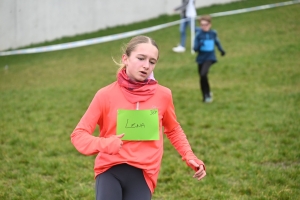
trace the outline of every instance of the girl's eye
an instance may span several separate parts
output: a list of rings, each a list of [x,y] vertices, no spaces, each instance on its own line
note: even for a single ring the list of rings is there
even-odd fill
[[[149,62],[153,65],[157,64],[155,62],[151,61]]]
[[[144,60],[144,58],[142,58],[138,57],[139,60]]]

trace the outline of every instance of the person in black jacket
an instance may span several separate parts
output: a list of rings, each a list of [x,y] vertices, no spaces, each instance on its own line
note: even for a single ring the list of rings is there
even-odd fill
[[[207,103],[211,103],[213,99],[212,98],[212,93],[210,92],[210,88],[208,79],[208,75],[209,69],[213,63],[217,62],[217,60],[215,54],[215,48],[214,50],[215,44],[221,53],[221,57],[225,55],[225,52],[221,45],[221,44],[217,36],[217,32],[215,30],[211,30],[211,17],[208,15],[204,15],[206,16],[201,16],[200,20],[200,27],[202,28],[197,28],[196,33],[194,44],[194,48],[193,46],[194,51],[198,53],[197,58],[196,56],[196,61],[198,65],[198,71],[200,78],[200,87],[202,92],[203,98],[203,102]]]

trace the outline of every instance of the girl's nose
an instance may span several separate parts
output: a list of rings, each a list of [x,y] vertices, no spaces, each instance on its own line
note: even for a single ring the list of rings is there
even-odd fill
[[[143,67],[144,65],[144,68],[148,69],[150,66],[150,62],[147,60],[145,61]]]

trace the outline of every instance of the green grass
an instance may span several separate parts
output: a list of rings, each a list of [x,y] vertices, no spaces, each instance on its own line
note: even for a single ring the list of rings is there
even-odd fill
[[[199,182],[191,178],[193,173],[185,164],[166,138],[165,150],[157,188],[153,196],[153,200],[213,200],[217,199],[244,200],[297,200],[300,195],[300,126],[299,122],[300,116],[300,56],[300,25],[299,4],[231,16],[213,18],[213,27],[218,31],[220,40],[227,53],[225,57],[220,57],[217,51],[218,63],[214,64],[209,75],[214,100],[213,104],[202,104],[199,88],[195,57],[188,52],[181,54],[174,54],[171,49],[179,40],[178,26],[172,27],[148,34],[156,40],[160,48],[160,59],[155,72],[155,76],[159,83],[172,89],[177,116],[196,154],[206,163],[207,177]],[[70,142],[70,135],[98,89],[114,81],[117,68],[110,57],[119,58],[121,45],[129,39],[122,40],[69,50],[37,54],[0,57],[0,161],[0,199],[94,199],[94,185],[93,172],[94,156],[84,156],[78,153]],[[179,16],[162,16],[146,22],[112,28],[94,33],[53,41],[46,44],[72,41],[127,31],[176,20]],[[251,0],[199,9],[198,13],[211,13],[279,2],[270,0],[260,1]]]

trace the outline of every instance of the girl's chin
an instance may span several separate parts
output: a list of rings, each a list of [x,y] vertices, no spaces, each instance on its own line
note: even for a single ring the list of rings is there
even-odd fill
[[[134,80],[138,82],[143,82],[148,78],[140,78],[138,79]]]
[[[136,78],[135,76],[135,81],[142,82],[144,81],[149,77],[145,76],[137,76]]]

